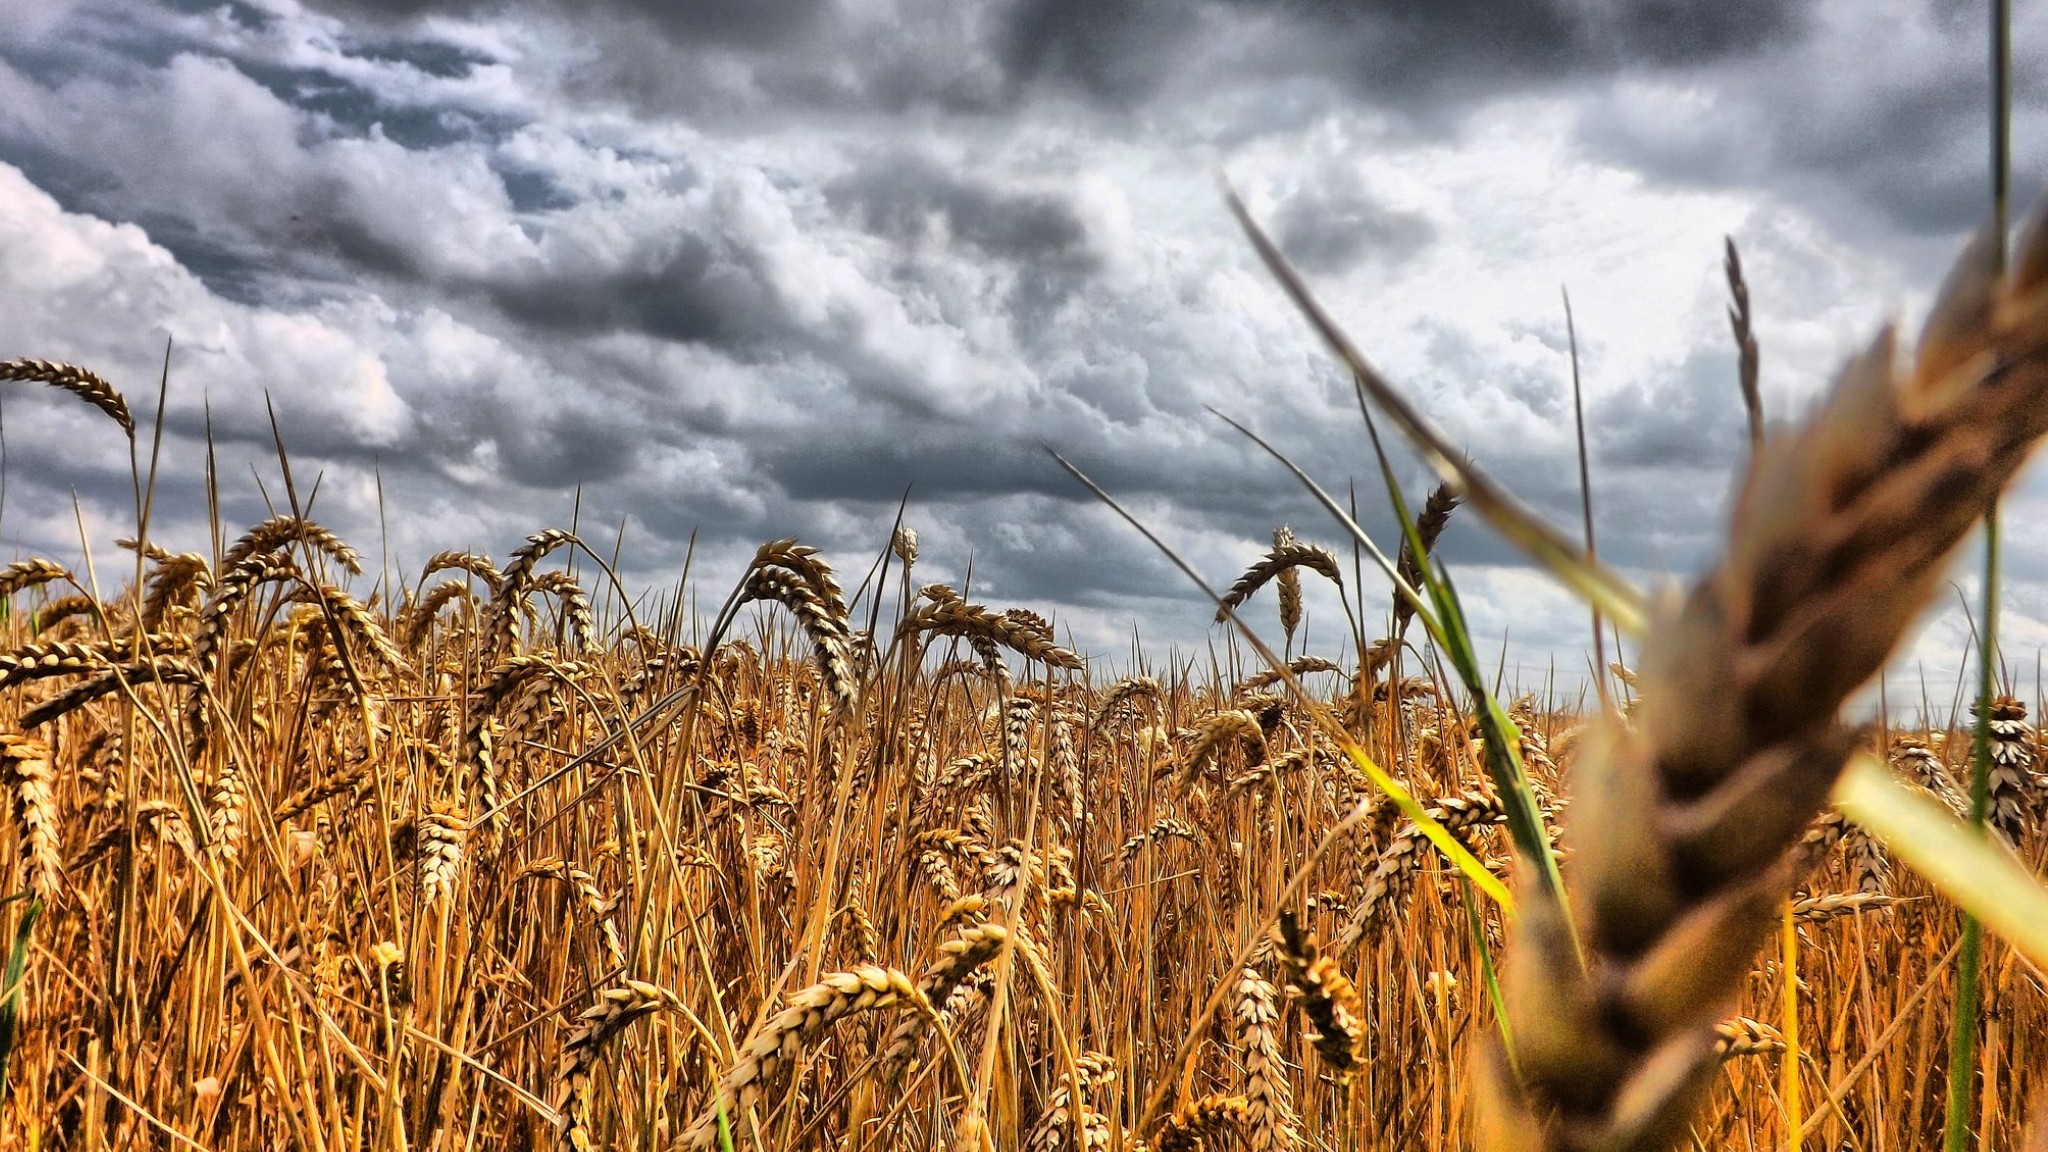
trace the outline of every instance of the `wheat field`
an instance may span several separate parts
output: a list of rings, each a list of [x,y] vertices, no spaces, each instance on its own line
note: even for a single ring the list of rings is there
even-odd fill
[[[1686,598],[1652,604],[1535,520],[1447,447],[1347,341],[1247,217],[1253,243],[1375,404],[1447,477],[1411,520],[1388,471],[1405,541],[1368,588],[1359,562],[1284,528],[1217,601],[1219,620],[1275,610],[1286,651],[1232,649],[1228,659],[1112,677],[1062,644],[1054,620],[920,580],[917,534],[899,523],[868,556],[828,558],[792,538],[762,544],[735,589],[676,586],[648,613],[574,533],[544,529],[505,559],[443,551],[400,580],[371,579],[350,544],[292,507],[209,552],[135,533],[122,576],[30,558],[0,570],[0,783],[8,793],[7,978],[0,992],[1,1146],[45,1148],[1086,1150],[1932,1148],[1963,1119],[1985,1150],[2048,1138],[2036,1116],[2048,1019],[2037,931],[2048,797],[2027,701],[2001,693],[1915,728],[1840,718],[1937,591],[1951,555],[2048,431],[2048,228],[2035,227],[2007,268],[1987,241],[1966,252],[1910,354],[1886,331],[1849,365],[1803,429],[1758,436],[1720,558]],[[1464,514],[1498,528],[1640,639],[1597,702],[1491,695],[1433,544]],[[1938,890],[1893,855],[1930,859],[1877,804],[1850,818],[1830,798],[1863,765],[1941,823],[1981,808],[1990,831],[1959,843],[2013,910],[1948,874]],[[61,388],[138,436],[122,393],[83,367],[15,359],[0,379]],[[1298,651],[1305,579],[1336,584],[1350,628],[1341,651]],[[1755,370],[1739,266],[1730,252],[1745,375]],[[1955,902],[2016,939],[1976,945]]]
[[[747,604],[711,652],[677,620],[602,619],[568,566],[575,538],[544,531],[501,567],[481,555],[438,555],[390,610],[339,590],[361,563],[344,541],[288,515],[255,527],[218,558],[148,548],[138,595],[91,601],[53,564],[15,564],[1,675],[14,887],[37,895],[0,1139],[15,1147],[426,1148],[715,1147],[720,1099],[736,1146],[921,1150],[985,1138],[994,1147],[1456,1148],[1469,1143],[1476,1103],[1471,1054],[1493,1027],[1482,950],[1505,947],[1503,919],[1321,734],[1272,676],[1092,679],[1033,612],[973,605],[945,586],[917,588],[907,532],[891,557],[889,615],[869,634],[818,554],[785,541],[763,547],[741,590]],[[1811,1138],[1830,1147],[1927,1147],[1939,1131],[1956,913],[1856,828],[1825,817],[1807,834],[1797,916],[1800,1061]],[[1455,689],[1414,662],[1353,675],[1306,654],[1292,671],[1484,861],[1505,877],[1509,842]],[[1720,1032],[1719,1080],[1690,1134],[1709,1149],[1782,1144],[1783,968],[1761,960]],[[1982,1132],[2014,1147],[2036,1084],[2048,1005],[2036,970],[1995,953],[1983,1057]],[[1525,697],[1513,709],[1547,817],[1569,797],[1584,718]],[[2001,733],[2001,821],[2038,867],[2041,789],[2023,704]],[[1875,734],[1902,775],[1954,802],[1964,732]],[[1286,541],[1234,591],[1240,603],[1270,577],[1284,618],[1329,553]]]

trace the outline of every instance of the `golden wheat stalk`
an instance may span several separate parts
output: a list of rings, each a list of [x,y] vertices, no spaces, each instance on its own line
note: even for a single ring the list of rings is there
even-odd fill
[[[531,586],[533,591],[554,595],[560,603],[567,623],[571,645],[577,653],[594,654],[597,628],[589,594],[566,572],[548,572],[535,577]]]
[[[1297,658],[1286,664],[1284,674],[1280,668],[1267,669],[1238,682],[1232,689],[1233,695],[1245,692],[1257,692],[1271,687],[1290,677],[1297,679],[1312,674],[1342,671],[1337,663],[1322,657],[1310,655]]]
[[[487,591],[494,591],[503,583],[504,577],[499,568],[486,556],[461,550],[444,550],[431,556],[422,569],[418,584],[423,585],[438,572],[452,570],[468,573],[482,583]]]
[[[73,579],[67,568],[52,561],[39,558],[30,558],[0,568],[0,600],[26,590],[54,581]]]
[[[1294,636],[1303,618],[1302,592],[1298,567],[1290,567],[1280,572],[1276,579],[1279,617],[1285,639],[1290,647]],[[1283,525],[1275,529],[1271,540],[1275,549],[1290,548],[1298,542],[1290,526]]]
[[[2016,698],[2002,695],[1992,700],[1988,725],[1990,737],[1989,807],[1987,823],[2008,841],[2016,845],[2040,812],[2041,793],[2033,771],[2032,728],[2025,722],[2026,706]],[[1980,705],[1972,704],[1972,715],[1978,714]]]
[[[1109,1137],[1107,1118],[1087,1106],[1086,1096],[1091,1090],[1113,1084],[1117,1075],[1114,1059],[1100,1051],[1089,1051],[1076,1058],[1073,1077],[1060,1076],[1054,1083],[1045,1108],[1022,1142],[1025,1152],[1060,1152],[1069,1146],[1086,1152],[1099,1146],[1106,1147]],[[1083,1095],[1082,1099],[1074,1099],[1073,1086],[1077,1083]]]
[[[610,966],[615,969],[622,969],[626,963],[623,944],[612,914],[618,899],[605,897],[591,873],[560,858],[551,856],[534,860],[521,869],[516,878],[549,878],[565,884],[573,891],[598,928]]]
[[[999,924],[987,923],[963,929],[939,948],[939,957],[920,977],[916,990],[927,1004],[951,1004],[955,992],[977,970],[995,957],[1008,937],[1008,932]],[[882,1083],[893,1086],[908,1068],[929,1028],[932,1019],[921,1012],[901,1017],[891,1032],[879,1062],[879,1076]]]
[[[362,571],[359,555],[336,534],[315,522],[288,514],[280,514],[257,524],[231,545],[221,559],[220,568],[225,571],[254,556],[276,553],[291,543],[302,543],[328,556],[352,575],[360,575]]]
[[[49,746],[41,740],[19,734],[0,732],[0,776],[4,776],[11,798],[19,848],[20,867],[25,886],[47,904],[54,902],[63,890],[64,869],[59,847],[62,827]]]
[[[1401,899],[1411,887],[1428,843],[1416,821],[1405,821],[1396,830],[1381,851],[1347,922],[1339,930],[1334,941],[1339,952],[1347,952],[1363,941],[1373,939],[1388,922]],[[1506,822],[1506,809],[1491,790],[1480,789],[1438,799],[1425,807],[1425,813],[1454,836],[1475,828]],[[1390,804],[1379,811],[1395,811]]]
[[[132,437],[134,431],[134,421],[125,398],[114,386],[97,374],[79,366],[29,358],[0,361],[0,380],[46,384],[71,394],[113,419]]]
[[[1498,1051],[1488,1062],[1488,1142],[1511,1149],[1654,1149],[1677,1137],[1713,1070],[1713,1021],[1742,981],[1794,879],[1787,853],[1822,804],[1859,737],[1834,720],[1840,703],[1879,668],[1935,591],[1950,553],[2048,431],[2048,229],[2036,228],[2003,284],[1988,232],[1961,262],[1935,306],[1911,370],[1900,373],[1890,330],[1851,363],[1804,430],[1768,441],[1756,455],[1733,514],[1727,551],[1706,581],[1654,623],[1641,649],[1642,704],[1632,726],[1601,718],[1575,765],[1573,918],[1542,898],[1522,902],[1521,941],[1505,977],[1519,1078]]]
[[[1158,1152],[1199,1152],[1214,1138],[1220,1144],[1226,1134],[1243,1132],[1248,1116],[1248,1102],[1243,1096],[1212,1093],[1189,1102],[1168,1117],[1161,1126],[1156,1146]]]
[[[1321,954],[1312,939],[1304,935],[1292,910],[1280,913],[1278,957],[1289,975],[1291,996],[1298,1000],[1311,1028],[1307,1039],[1331,1071],[1342,1079],[1358,1068],[1364,1049],[1365,1008],[1355,986],[1329,956]]]
[[[1818,923],[1868,910],[1873,911],[1890,907],[1896,902],[1894,897],[1881,892],[1850,892],[1807,897],[1792,901],[1791,912],[1794,920],[1803,923]]]
[[[1252,1152],[1290,1152],[1300,1146],[1301,1138],[1293,1105],[1286,1064],[1279,1047],[1280,1019],[1275,987],[1254,968],[1247,965],[1241,972],[1238,980],[1235,1019],[1246,1065],[1245,1123]]]
[[[899,641],[922,634],[958,636],[971,642],[978,640],[1008,647],[1026,657],[1064,670],[1079,670],[1083,665],[1079,656],[1057,644],[1049,632],[1041,629],[1040,622],[1027,615],[992,611],[981,605],[969,604],[955,597],[921,604],[903,617],[895,633]]]
[[[47,724],[95,701],[120,691],[123,685],[159,684],[189,686],[198,690],[194,695],[194,710],[205,690],[205,682],[198,667],[192,661],[167,657],[106,667],[104,673],[22,713],[19,722],[20,728],[29,729]]]
[[[551,552],[566,546],[581,546],[581,542],[573,533],[559,529],[547,529],[529,536],[520,548],[516,549],[501,574],[486,610],[483,629],[486,652],[494,658],[510,654],[516,639],[518,614],[526,609],[536,565]],[[453,566],[467,567],[462,561],[453,558],[467,556],[459,553],[442,553],[434,559],[450,558]]]
[[[1723,1061],[1744,1056],[1777,1054],[1786,1051],[1787,1045],[1783,1035],[1775,1026],[1749,1017],[1735,1016],[1714,1025],[1714,1054]]]
[[[1946,767],[1924,740],[1909,735],[1893,739],[1889,756],[1890,765],[1901,777],[1932,794],[1959,817],[1967,815],[1969,799],[1956,784]]]
[[[859,707],[859,680],[851,662],[844,607],[818,590],[820,581],[794,576],[782,567],[755,567],[743,587],[738,603],[765,601],[780,603],[794,614],[813,648],[814,659],[833,702],[832,714],[841,721],[851,718]]]
[[[1223,596],[1215,618],[1219,622],[1229,619],[1229,613],[1239,607],[1268,582],[1285,573],[1305,567],[1316,572],[1342,588],[1343,582],[1337,559],[1328,549],[1318,545],[1291,542],[1277,545],[1244,573]]]
[[[1196,782],[1205,767],[1232,746],[1242,744],[1255,757],[1263,754],[1265,745],[1263,728],[1258,715],[1247,709],[1229,709],[1209,715],[1197,723],[1195,737],[1181,757],[1177,772],[1177,784],[1183,790]]]
[[[605,1048],[634,1021],[659,1011],[681,1009],[682,1003],[672,991],[644,981],[630,980],[599,993],[597,1003],[580,1014],[578,1024],[563,1045],[555,1073],[556,1147],[567,1152],[588,1152],[595,1147],[592,1136],[592,1077]]]
[[[816,984],[789,995],[785,1007],[762,1024],[758,1031],[741,1047],[734,1064],[718,1082],[713,1103],[705,1106],[682,1135],[682,1146],[695,1152],[711,1152],[717,1141],[717,1116],[722,1112],[732,1124],[773,1088],[807,1047],[815,1045],[832,1025],[853,1014],[907,1004],[927,1018],[934,1013],[930,1001],[901,971],[877,966],[866,966],[827,975]]]
[[[1458,493],[1446,481],[1432,490],[1415,522],[1417,536],[1421,539],[1423,550],[1421,558],[1415,555],[1411,542],[1404,532],[1396,563],[1396,569],[1403,582],[1412,588],[1422,588],[1423,564],[1447,527],[1451,516],[1462,500]],[[1396,595],[1394,599],[1395,635],[1400,635],[1416,608],[1406,596]]]

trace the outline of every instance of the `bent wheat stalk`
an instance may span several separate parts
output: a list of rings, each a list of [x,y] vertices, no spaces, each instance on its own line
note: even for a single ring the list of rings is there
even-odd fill
[[[1576,849],[1572,889],[1576,946],[1561,907],[1543,897],[1527,901],[1506,989],[1520,1081],[1497,1044],[1487,1065],[1489,1146],[1533,1150],[1662,1148],[1677,1137],[1715,1066],[1715,1021],[1738,988],[1795,878],[1787,853],[1818,810],[1859,738],[1834,719],[1841,701],[1878,669],[1929,599],[1952,551],[2048,430],[2048,229],[2035,227],[2010,278],[2000,282],[1989,232],[1965,255],[1934,308],[1911,369],[1899,371],[1890,329],[1848,365],[1813,419],[1799,434],[1774,437],[1756,453],[1732,517],[1730,541],[1719,564],[1682,604],[1665,606],[1642,646],[1640,708],[1632,726],[1605,718],[1582,752],[1566,838]]]

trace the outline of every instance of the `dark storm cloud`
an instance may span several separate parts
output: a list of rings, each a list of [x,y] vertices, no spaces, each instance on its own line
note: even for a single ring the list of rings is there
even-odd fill
[[[854,173],[825,186],[826,197],[874,234],[905,244],[919,244],[950,237],[986,255],[1012,261],[1089,263],[1086,225],[1070,203],[1049,193],[1007,190],[947,168],[923,154],[900,151],[865,161]],[[944,231],[934,238],[934,224]]]
[[[1378,201],[1359,182],[1355,172],[1332,168],[1284,202],[1272,221],[1275,237],[1291,260],[1309,272],[1342,273],[1370,259],[1384,268],[1396,266],[1413,257],[1436,238],[1436,228],[1424,215],[1393,209]]]
[[[1747,418],[1740,400],[1735,357],[1731,351],[1704,349],[1693,352],[1680,366],[1644,384],[1629,384],[1596,399],[1587,415],[1595,450],[1603,462],[1622,468],[1701,470],[1727,474],[1746,451]]]
[[[1272,230],[1293,258],[1352,304],[1392,296],[1379,332],[1407,357],[1404,384],[1493,475],[1559,525],[1577,524],[1578,494],[1562,324],[1530,322],[1483,277],[1514,262],[1539,213],[1511,171],[1472,181],[1491,162],[1577,165],[1568,149],[1515,151],[1459,131],[1494,98],[1536,94],[1545,108],[1610,101],[1577,121],[1583,148],[1666,182],[1805,189],[1856,183],[1933,223],[1943,220],[1967,88],[1912,76],[1868,86],[1869,131],[1838,135],[1847,96],[1798,123],[1799,66],[1817,74],[1806,7],[1787,2],[1296,3],[1027,0],[717,0],[713,3],[363,0],[149,9],[129,29],[115,0],[87,0],[41,44],[1,42],[0,156],[75,215],[61,218],[1,174],[0,244],[55,254],[36,275],[75,275],[43,312],[0,315],[0,337],[152,379],[116,332],[160,322],[181,338],[167,450],[200,460],[211,402],[215,442],[271,468],[263,391],[274,390],[295,463],[330,476],[322,504],[359,544],[378,522],[377,476],[403,550],[468,543],[502,553],[544,523],[630,524],[645,568],[670,574],[694,533],[710,580],[726,579],[758,540],[800,534],[842,563],[881,545],[906,487],[934,580],[974,575],[992,599],[1143,616],[1148,634],[1203,637],[1208,613],[1177,573],[1059,470],[1040,445],[1053,443],[1225,583],[1258,554],[1278,521],[1332,545],[1342,540],[1287,471],[1205,412],[1213,404],[1254,425],[1333,491],[1356,483],[1366,526],[1383,545],[1397,538],[1347,385],[1256,268],[1203,179],[1219,159],[1256,184]],[[1609,557],[1654,567],[1692,563],[1712,536],[1743,441],[1729,358],[1679,347],[1636,379],[1610,384],[1601,348],[1587,349],[1596,503]],[[1634,84],[1703,85],[1794,172],[1787,179],[1731,161],[1724,139],[1681,118],[1623,117],[1621,95]],[[118,453],[82,464],[45,453],[13,460],[11,500],[61,524],[67,483],[114,510],[127,495]],[[1442,547],[1460,565],[1519,566],[1498,538],[1462,513]],[[1430,322],[1405,298],[1444,279],[1473,294]],[[203,525],[201,493],[189,483],[164,489],[171,521]],[[265,514],[245,465],[225,496],[231,521]],[[1411,500],[1431,480],[1396,448]]]
[[[1330,3],[1224,0],[1191,4],[1155,0],[1113,6],[1068,0],[1019,0],[1005,18],[1001,57],[1013,81],[1062,84],[1110,104],[1129,105],[1166,87],[1175,76],[1174,59],[1200,58],[1205,36],[1245,44],[1237,58],[1275,71],[1308,67],[1335,84],[1412,112],[1434,116],[1446,104],[1465,106],[1477,98],[1634,64],[1679,65],[1741,53],[1797,32],[1800,6],[1787,0],[1604,2],[1553,0],[1506,4],[1488,0],[1340,0]]]
[[[424,16],[546,21],[564,36],[600,46],[564,89],[597,102],[624,99],[645,109],[741,121],[768,108],[804,108],[826,115],[923,107],[981,114],[1011,112],[1042,97],[1073,98],[1115,112],[1172,113],[1215,85],[1249,87],[1311,80],[1440,127],[1483,99],[1632,67],[1679,67],[1741,55],[1800,34],[1803,7],[1789,0],[1549,0],[1505,4],[1492,0],[1119,0],[911,0],[877,9],[831,0],[602,0],[571,5],[565,0],[315,0],[325,10],[398,30],[419,29]],[[470,58],[426,55],[422,67],[457,68]]]
[[[508,274],[477,286],[509,319],[542,331],[584,335],[632,331],[675,342],[714,345],[745,355],[758,354],[774,337],[792,335],[776,296],[743,252],[734,253],[714,238],[697,235],[672,236],[653,251],[636,251],[619,260],[581,269],[539,268],[530,275]]]
[[[1692,66],[1673,74],[1671,91],[1623,89],[1588,104],[1579,133],[1589,151],[1669,181],[1714,187],[1770,186],[1796,201],[1842,216],[1846,207],[1866,215],[1866,234],[1951,235],[1978,226],[1988,211],[1989,96],[1982,5],[1934,4],[1893,11],[1874,6],[1835,5],[1823,33],[1741,58]],[[2048,24],[2023,14],[2014,33],[2014,185],[2026,200],[2048,177],[2041,146],[2048,141],[2048,87],[2040,79],[2048,62]]]
[[[610,0],[594,4],[552,0],[535,3],[516,3],[509,0],[321,0],[320,6],[335,11],[391,21],[407,21],[428,16],[500,16],[552,8],[566,16],[586,16],[598,11],[645,21],[645,27],[677,41],[731,43],[756,47],[774,44],[803,33],[830,5],[830,0],[690,0],[681,4],[657,0]]]

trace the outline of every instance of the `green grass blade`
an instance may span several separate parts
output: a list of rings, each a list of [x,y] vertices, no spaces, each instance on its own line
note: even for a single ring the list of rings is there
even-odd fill
[[[1268,667],[1279,671],[1283,682],[1313,719],[1317,727],[1332,739],[1359,771],[1381,789],[1455,867],[1510,913],[1513,908],[1513,896],[1455,836],[1441,826],[1407,790],[1374,762],[1333,717],[1327,708],[1302,690],[1277,656],[1232,610],[1225,614]],[[1046,449],[1057,463],[1121,518],[1139,532],[1217,606],[1226,607],[1222,599],[1189,563],[1104,489],[1056,451]]]
[[[2048,890],[2005,846],[1959,820],[1935,800],[1895,778],[1890,769],[1869,753],[1859,753],[1850,763],[1833,796],[1845,815],[1880,839],[1887,848],[1983,924],[2037,964],[2048,967]]]
[[[1480,515],[1508,539],[1631,634],[1640,634],[1649,620],[1648,598],[1617,574],[1596,563],[1499,486],[1460,451],[1395,389],[1368,361],[1330,317],[1233,190],[1225,189],[1227,202],[1267,267],[1333,352],[1341,359],[1357,381],[1443,479],[1457,487]]]
[[[1514,911],[1513,895],[1459,840],[1428,813],[1409,791],[1371,760],[1361,747],[1346,735],[1339,746],[1353,764],[1388,795],[1402,812],[1459,871],[1491,899],[1509,913]]]
[[[1536,863],[1547,897],[1570,918],[1561,875],[1542,822],[1541,813],[1520,754],[1520,732],[1489,689],[1461,605],[1446,568],[1428,559],[1417,522],[1411,513],[1369,414],[1367,426],[1384,484],[1412,554],[1418,558],[1417,570],[1435,610],[1433,619],[1426,621],[1434,641],[1445,652],[1475,705],[1487,753],[1487,770],[1506,810],[1512,839],[1524,857]]]
[[[28,952],[34,926],[42,911],[42,901],[34,898],[23,912],[15,934],[15,939],[6,964],[4,990],[0,992],[0,1099],[5,1097],[9,1079],[9,1066],[18,1031],[19,1008]]]
[[[1491,949],[1488,945],[1483,921],[1477,907],[1472,901],[1469,886],[1461,886],[1459,892],[1466,914],[1469,929],[1480,964],[1482,981],[1493,1011],[1505,1054],[1515,1075],[1520,1077],[1520,1070],[1507,1011]]]

